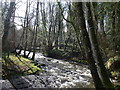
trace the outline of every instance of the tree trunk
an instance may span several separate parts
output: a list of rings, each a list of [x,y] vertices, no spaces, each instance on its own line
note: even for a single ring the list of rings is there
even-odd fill
[[[33,55],[31,59],[34,60],[35,56],[36,48],[37,34],[39,24],[38,23],[39,10],[39,2],[37,1],[36,16],[35,25],[35,33],[34,42],[33,51]]]
[[[96,61],[98,69],[99,74],[101,79],[103,83],[106,88],[113,88],[113,87],[112,83],[111,83],[108,75],[106,69],[104,65],[103,59],[100,52],[99,46],[97,40],[97,38],[95,34],[95,29],[92,17],[92,13],[90,12],[92,12],[90,8],[90,3],[87,3],[88,11],[88,18],[89,32],[90,39],[93,53],[94,60]]]
[[[15,3],[16,2],[10,2],[10,6],[8,10],[8,12],[6,18],[4,22],[4,33],[2,39],[2,45],[3,47],[2,48],[3,52],[9,52],[9,41],[6,39],[8,39],[8,35],[10,28],[10,20],[14,11]]]
[[[104,17],[103,17],[101,18],[100,19],[100,29],[102,32],[103,37],[106,38],[106,34],[104,30]]]
[[[75,6],[78,17],[79,23],[80,21],[80,26],[83,39],[84,49],[85,49],[86,59],[88,60],[89,66],[93,79],[96,89],[103,88],[103,86],[99,76],[97,70],[94,59],[93,59],[91,47],[89,37],[86,29],[85,20],[83,12],[82,2],[77,2],[79,3],[74,3],[74,7]]]
[[[25,40],[24,51],[24,57],[28,56],[26,54],[27,47],[28,45],[27,46],[28,42],[28,30],[29,20],[29,16],[30,6],[30,2],[31,1],[27,0],[26,11],[25,13],[24,26],[23,30],[25,31],[25,35],[24,40]]]
[[[116,51],[116,55],[119,55],[120,57],[120,35],[119,37],[120,33],[120,3],[119,1],[116,5],[116,6],[115,10],[116,8],[115,16],[115,31],[116,29],[115,36],[115,43]]]
[[[3,28],[2,15],[1,17],[2,12],[1,7],[2,9],[1,4],[0,2],[0,61],[2,61],[2,40],[3,32]],[[0,62],[0,73],[2,73],[2,69],[1,71],[2,67],[2,62]]]

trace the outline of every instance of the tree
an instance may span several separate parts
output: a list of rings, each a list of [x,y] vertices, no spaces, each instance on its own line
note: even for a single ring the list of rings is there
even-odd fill
[[[11,0],[10,5],[10,6],[7,13],[4,23],[4,33],[2,39],[2,47],[3,45],[2,49],[4,53],[5,52],[9,51],[10,48],[9,47],[8,35],[10,28],[10,24],[11,20],[10,22],[13,12],[14,14],[15,8],[15,2],[12,2]]]
[[[96,89],[103,88],[103,85],[98,74],[96,64],[95,66],[95,62],[92,54],[91,46],[88,34],[86,28],[85,20],[83,12],[82,2],[78,2],[80,3],[74,3],[74,7],[76,8],[76,12],[78,16],[78,21],[80,24],[79,28],[80,28],[82,34],[84,47],[86,56],[87,61],[88,59],[89,66],[93,79]]]
[[[119,44],[120,38],[119,36],[120,32],[119,24],[120,22],[120,2],[116,2],[118,3],[115,3],[113,9],[114,7],[114,11],[113,16],[114,14],[113,19],[113,23],[112,21],[113,27],[113,47],[115,51],[116,56],[117,55],[120,55],[120,42]]]
[[[35,29],[34,39],[33,48],[33,55],[31,59],[34,60],[35,56],[36,49],[37,37],[37,33],[39,25],[38,21],[39,11],[39,2],[37,1],[36,16],[34,29]]]
[[[108,74],[104,65],[103,60],[99,47],[97,39],[95,32],[95,29],[92,15],[92,11],[90,3],[87,3],[88,13],[88,21],[89,31],[88,29],[90,38],[92,50],[94,59],[96,62],[99,74],[102,81],[106,88],[113,88],[113,86],[111,82],[110,81]]]
[[[2,13],[2,8],[1,10],[2,6],[1,8],[2,4],[1,2],[0,5],[0,61],[2,61],[2,42],[3,30],[3,26]],[[2,69],[1,71],[2,67],[2,62],[0,62],[0,66],[1,70],[0,68],[0,74],[2,73]],[[2,75],[0,75],[0,76],[1,76]]]
[[[74,20],[76,16],[71,13],[75,13],[73,12],[72,12],[70,4],[68,8],[69,10],[69,14],[68,12],[69,16],[68,15],[69,19],[67,19],[65,18],[63,12],[65,11],[61,9],[63,8],[60,6],[63,6],[59,3],[61,2],[58,2],[59,7],[61,11],[61,14],[63,18],[67,23],[71,24],[74,30],[75,36],[77,40],[77,42],[79,46],[80,51],[82,51],[83,47],[82,49],[81,44],[82,41],[80,36],[80,32],[79,32],[77,27],[78,23],[75,23]],[[73,39],[69,37],[68,38],[66,44],[67,45],[69,39]],[[71,33],[71,31],[70,30],[72,30],[68,28],[70,32]],[[72,34],[68,35],[71,36],[71,35]],[[72,15],[73,15],[73,16],[72,17]],[[77,20],[77,19],[76,18],[76,20]]]

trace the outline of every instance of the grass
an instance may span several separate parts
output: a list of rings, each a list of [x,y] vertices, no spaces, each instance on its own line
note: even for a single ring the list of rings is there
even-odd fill
[[[5,54],[4,59],[2,59],[2,64],[3,62],[2,66],[3,64],[3,76],[4,78],[7,74],[7,77],[15,76],[18,75],[16,76],[21,75],[25,75],[34,74],[38,72],[42,72],[42,69],[35,65],[35,63],[31,60],[25,58],[21,56],[15,56],[14,54],[10,54],[8,58]]]

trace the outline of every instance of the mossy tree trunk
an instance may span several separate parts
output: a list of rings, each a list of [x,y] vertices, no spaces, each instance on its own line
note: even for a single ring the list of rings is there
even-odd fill
[[[85,20],[83,12],[82,2],[77,2],[79,3],[74,3],[74,5],[76,9],[76,11],[80,25],[79,27],[81,28],[81,32],[82,34],[84,47],[86,56],[87,61],[88,59],[89,66],[93,79],[96,89],[104,88],[103,87],[103,85],[98,74],[94,59],[93,58],[91,47],[91,46],[88,34],[86,28]]]
[[[98,70],[99,75],[103,83],[106,88],[113,88],[113,86],[111,82],[110,81],[109,77],[107,73],[107,71],[104,65],[103,59],[100,51],[97,39],[95,32],[95,29],[93,20],[92,16],[92,12],[91,8],[90,3],[87,3],[88,13],[88,21],[89,31],[88,29],[90,38],[92,50],[94,59],[95,60],[97,64]]]

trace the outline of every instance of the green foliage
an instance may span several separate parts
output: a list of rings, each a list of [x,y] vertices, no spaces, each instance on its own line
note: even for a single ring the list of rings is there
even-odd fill
[[[49,52],[48,53],[48,57],[57,58],[62,58],[64,54],[65,54],[63,50],[59,49],[61,50],[54,49]]]
[[[106,65],[107,69],[112,69],[112,67],[113,63],[114,63],[119,60],[120,62],[120,57],[118,56],[114,56],[116,57],[111,57],[107,62],[107,67]]]
[[[83,60],[75,58],[70,59],[75,62],[81,63],[83,64],[87,64],[89,63],[85,60]]]
[[[87,64],[87,61],[83,59],[81,59],[81,56],[79,51],[75,50],[71,50],[69,49],[65,51],[62,49],[56,50],[58,49],[54,49],[52,50],[48,53],[48,57],[50,57],[60,59],[65,59],[71,61],[77,62],[80,63]]]
[[[70,53],[71,55],[71,51],[70,50],[66,51],[62,50],[64,49],[60,49],[56,50],[58,49],[54,49],[52,50],[48,53],[48,57],[56,58],[60,59],[64,58],[65,59],[71,56]]]
[[[111,71],[111,75],[114,77],[117,76],[117,72],[115,71]]]

